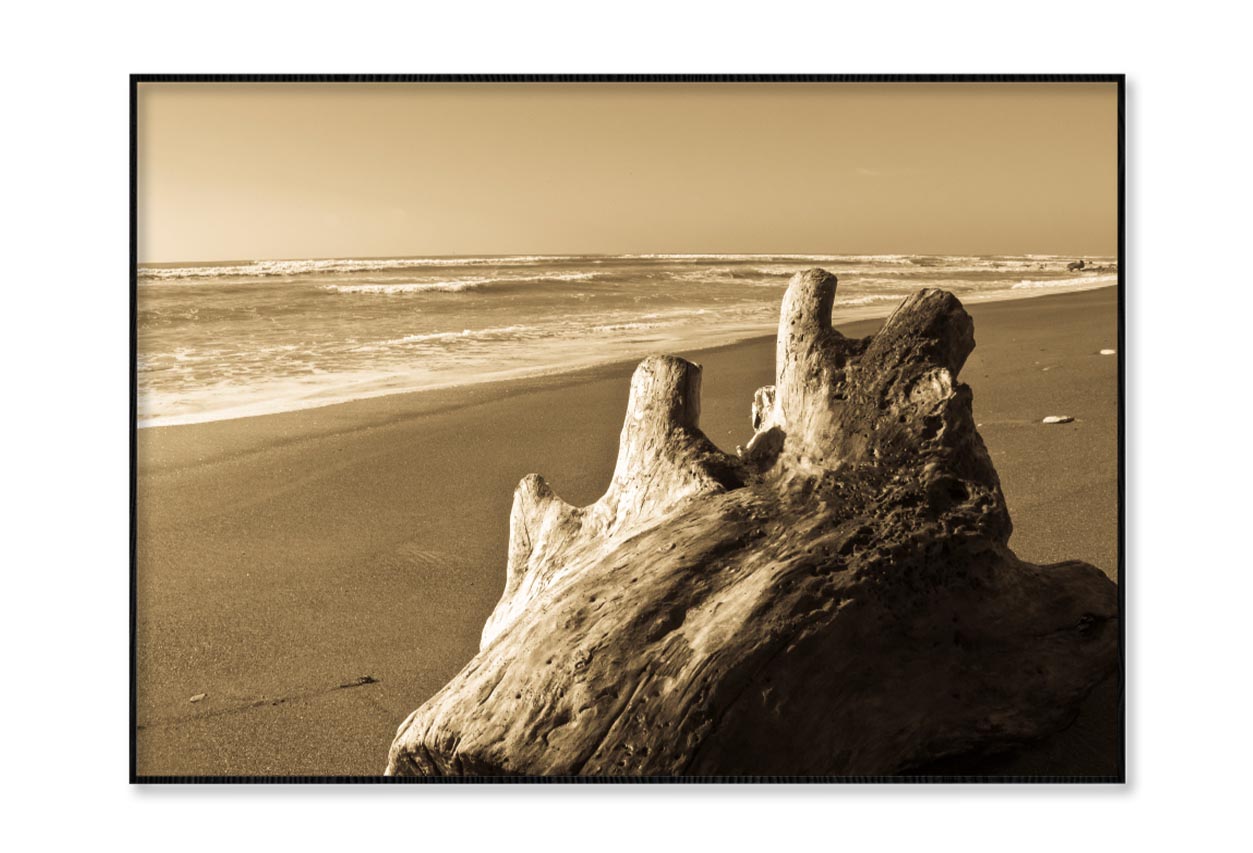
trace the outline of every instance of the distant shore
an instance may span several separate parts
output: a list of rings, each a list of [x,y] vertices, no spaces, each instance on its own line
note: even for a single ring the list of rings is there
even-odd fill
[[[382,772],[390,739],[405,716],[439,688],[475,654],[480,629],[503,587],[508,518],[513,488],[525,473],[540,472],[569,503],[588,504],[602,493],[612,471],[634,360],[539,376],[386,396],[269,415],[138,431],[137,769],[143,775],[373,775]],[[960,376],[974,391],[974,414],[1001,479],[1016,531],[1010,544],[1023,559],[1046,563],[1071,558],[1089,561],[1117,580],[1117,357],[1099,351],[1117,348],[1117,289],[1107,288],[969,305],[978,344]],[[773,381],[774,337],[770,335],[715,348],[679,353],[703,364],[702,427],[713,441],[729,452],[749,438],[752,391]],[[1116,683],[1099,687],[1071,731],[982,768],[985,772],[1108,774],[1117,754]],[[836,324],[846,335],[869,335],[881,320],[841,321]],[[1043,425],[1049,414],[1074,418],[1069,424]]]

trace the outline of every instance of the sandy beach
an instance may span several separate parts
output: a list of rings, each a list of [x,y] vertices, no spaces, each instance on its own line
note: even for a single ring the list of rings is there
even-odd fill
[[[602,493],[612,471],[633,362],[565,374],[370,399],[303,411],[138,432],[137,768],[140,775],[378,775],[385,765],[388,744],[401,721],[461,668],[477,650],[479,633],[503,586],[508,517],[514,485],[527,473],[540,472],[569,503],[588,504]],[[1022,558],[1043,563],[1073,558],[1089,561],[1117,580],[1117,357],[1098,354],[1117,345],[1116,288],[972,305],[977,344],[960,377],[974,390],[974,412],[1001,479],[1015,527],[1011,545]],[[1114,774],[1118,763],[1117,683],[1099,686],[1069,731],[1004,758],[943,768],[943,772]],[[704,365],[702,429],[727,451],[750,438],[749,408],[755,388],[773,382],[774,336],[708,350],[678,353]],[[840,324],[846,335],[869,335],[881,321]],[[1042,425],[1048,414],[1074,417],[1070,424]]]

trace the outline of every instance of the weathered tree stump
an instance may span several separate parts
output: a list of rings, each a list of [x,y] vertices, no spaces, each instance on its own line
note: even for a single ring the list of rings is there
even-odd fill
[[[635,372],[613,480],[602,499],[583,509],[567,505],[535,474],[523,479],[514,496],[505,592],[483,631],[481,651],[455,678],[399,726],[386,773],[430,775],[779,775],[896,774],[952,756],[990,753],[1064,728],[1088,690],[1117,668],[1117,588],[1097,568],[1075,561],[1040,567],[1020,560],[1006,547],[1012,527],[997,475],[973,421],[971,391],[956,378],[974,343],[972,321],[953,294],[925,289],[904,300],[875,336],[853,341],[830,326],[836,278],[820,269],[794,276],[783,302],[774,386],[757,391],[752,406],[753,439],[735,457],[719,451],[699,430],[700,367],[675,356],[649,357]]]

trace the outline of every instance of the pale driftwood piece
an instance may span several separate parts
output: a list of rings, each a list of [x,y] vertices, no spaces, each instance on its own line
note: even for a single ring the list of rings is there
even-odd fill
[[[997,476],[972,418],[971,392],[956,377],[974,345],[973,323],[954,295],[925,289],[906,299],[872,338],[849,340],[830,327],[836,279],[821,269],[794,276],[784,299],[774,387],[758,390],[751,407],[755,436],[736,458],[721,452],[698,430],[700,367],[675,357],[650,357],[636,370],[614,476],[606,495],[588,508],[567,506],[537,474],[525,477],[514,496],[505,594],[484,628],[482,649],[455,678],[402,723],[389,753],[388,774],[725,775],[894,774],[951,756],[987,753],[1046,735],[1065,726],[1088,691],[1117,667],[1117,588],[1097,568],[1076,561],[1041,567],[1018,560],[1006,545],[1012,528]]]
[[[484,648],[542,592],[566,575],[565,554],[588,544],[615,542],[660,519],[661,515],[684,498],[699,494],[710,494],[743,485],[741,467],[716,448],[699,429],[701,367],[679,358],[657,355],[642,362],[633,375],[626,419],[620,437],[619,452],[609,490],[594,504],[585,508],[571,507],[554,494],[542,477],[532,473],[517,486],[510,518],[510,543],[504,595],[485,625],[480,648]]]

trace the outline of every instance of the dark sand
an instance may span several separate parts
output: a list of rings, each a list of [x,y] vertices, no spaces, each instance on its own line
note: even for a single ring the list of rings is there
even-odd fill
[[[322,409],[138,432],[137,764],[140,775],[373,775],[382,772],[392,735],[405,717],[458,671],[477,650],[479,630],[503,588],[508,517],[514,485],[528,472],[541,472],[567,502],[589,504],[606,488],[614,463],[633,362],[549,377],[363,400]],[[1016,530],[1010,544],[1022,558],[1039,562],[1083,558],[1115,578],[1117,562],[1117,358],[1097,351],[1116,347],[1116,289],[971,305],[978,344],[960,377],[973,387],[975,416],[998,469]],[[1094,775],[1117,773],[1119,687],[1113,679],[1097,689],[1069,731],[1008,757],[931,769],[938,771]],[[773,381],[773,337],[685,355],[704,364],[702,427],[728,452],[750,437],[749,412],[753,390]],[[847,335],[869,335],[881,320],[839,326]],[[1071,424],[1044,426],[1043,416],[1073,415]]]

